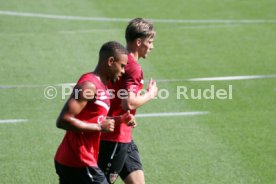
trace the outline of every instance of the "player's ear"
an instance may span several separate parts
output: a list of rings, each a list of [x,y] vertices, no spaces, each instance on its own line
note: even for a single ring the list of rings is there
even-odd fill
[[[137,38],[135,41],[137,46],[140,46],[142,43],[142,39],[141,38]]]
[[[115,58],[112,56],[108,58],[108,66],[113,66],[111,65],[115,62]]]

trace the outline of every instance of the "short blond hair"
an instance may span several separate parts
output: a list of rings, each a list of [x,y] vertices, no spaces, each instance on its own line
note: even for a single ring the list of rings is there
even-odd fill
[[[131,20],[128,25],[125,32],[125,38],[127,42],[131,42],[138,38],[142,38],[142,39],[150,37],[151,38],[155,36],[156,32],[154,31],[153,24],[149,21],[142,18],[136,18],[132,20]]]

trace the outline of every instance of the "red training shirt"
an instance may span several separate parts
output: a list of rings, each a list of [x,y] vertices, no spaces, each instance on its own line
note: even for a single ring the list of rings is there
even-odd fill
[[[108,113],[108,116],[119,116],[125,113],[127,112],[122,109],[122,103],[120,98],[118,97],[121,95],[117,95],[119,90],[130,90],[135,93],[137,94],[139,91],[143,89],[143,85],[144,81],[142,69],[138,62],[133,58],[131,54],[129,54],[128,57],[128,62],[125,68],[125,72],[121,78],[121,79],[114,83],[108,83],[108,87],[112,92],[114,98],[111,98],[111,104],[110,109]],[[101,140],[116,142],[127,143],[131,142],[132,136],[132,128],[128,126],[124,123],[119,124],[121,125],[116,126],[114,132],[108,133],[102,133],[101,138]],[[131,114],[135,115],[136,111],[137,110],[133,110],[132,109]]]
[[[78,167],[97,166],[100,136],[101,132],[77,132],[67,131],[56,153],[55,157],[55,161],[66,166],[74,167]],[[108,92],[106,86],[92,73],[87,73],[82,75],[77,84],[77,85],[87,81],[92,82],[96,86],[97,94],[94,100],[89,101],[82,111],[74,118],[76,118],[83,121],[87,123],[91,123],[95,124],[100,123],[105,119],[109,109],[110,105],[110,101]]]

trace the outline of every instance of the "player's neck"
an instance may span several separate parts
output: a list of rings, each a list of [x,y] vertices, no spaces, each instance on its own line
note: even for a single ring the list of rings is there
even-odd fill
[[[96,74],[97,79],[98,78],[105,86],[107,82],[107,77],[106,76],[102,71],[101,69],[97,68],[92,72],[95,76]]]
[[[137,61],[139,60],[139,56],[138,51],[136,46],[133,46],[133,44],[127,44],[127,49],[131,56]]]
[[[135,61],[138,61],[139,57],[138,52],[133,52],[129,51],[130,55],[134,58]]]

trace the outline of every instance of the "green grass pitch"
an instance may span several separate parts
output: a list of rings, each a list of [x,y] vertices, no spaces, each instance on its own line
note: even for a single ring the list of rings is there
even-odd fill
[[[138,145],[145,172],[146,184],[274,184],[276,180],[276,118],[275,114],[276,104],[276,78],[268,78],[245,80],[199,81],[189,81],[185,79],[206,77],[276,75],[276,0],[220,0],[174,0],[166,2],[160,0],[122,1],[103,0],[99,1],[84,0],[78,1],[30,0],[26,1],[12,0],[0,0],[0,99],[1,103],[0,120],[13,119],[29,119],[24,123],[0,123],[0,184],[32,184],[43,183],[47,184],[58,183],[58,178],[55,172],[53,158],[64,132],[55,127],[55,120],[65,101],[61,95],[61,87],[57,87],[57,98],[50,100],[44,97],[44,84],[74,83],[82,73],[90,71],[96,66],[98,51],[102,43],[113,39],[125,44],[124,31],[127,21],[68,20],[52,18],[34,17],[38,14],[62,16],[119,18],[124,20],[139,17],[156,20],[155,25],[157,33],[154,50],[148,58],[140,62],[143,68],[145,79],[153,78],[160,81],[158,87],[169,91],[169,97],[165,99],[155,99],[138,110],[139,114],[148,113],[163,113],[205,111],[209,114],[193,116],[177,116],[137,118],[138,126],[134,131],[134,139]],[[191,90],[208,89],[212,84],[217,89],[226,89],[232,84],[233,99],[177,99],[177,86],[184,86]],[[192,22],[163,22],[159,20],[197,20]],[[7,15],[7,11],[14,12],[21,16]],[[19,13],[32,13],[31,16],[23,16]],[[3,88],[11,85],[20,86],[15,88]],[[247,23],[240,20],[252,20]],[[123,184],[119,179],[118,184]]]

